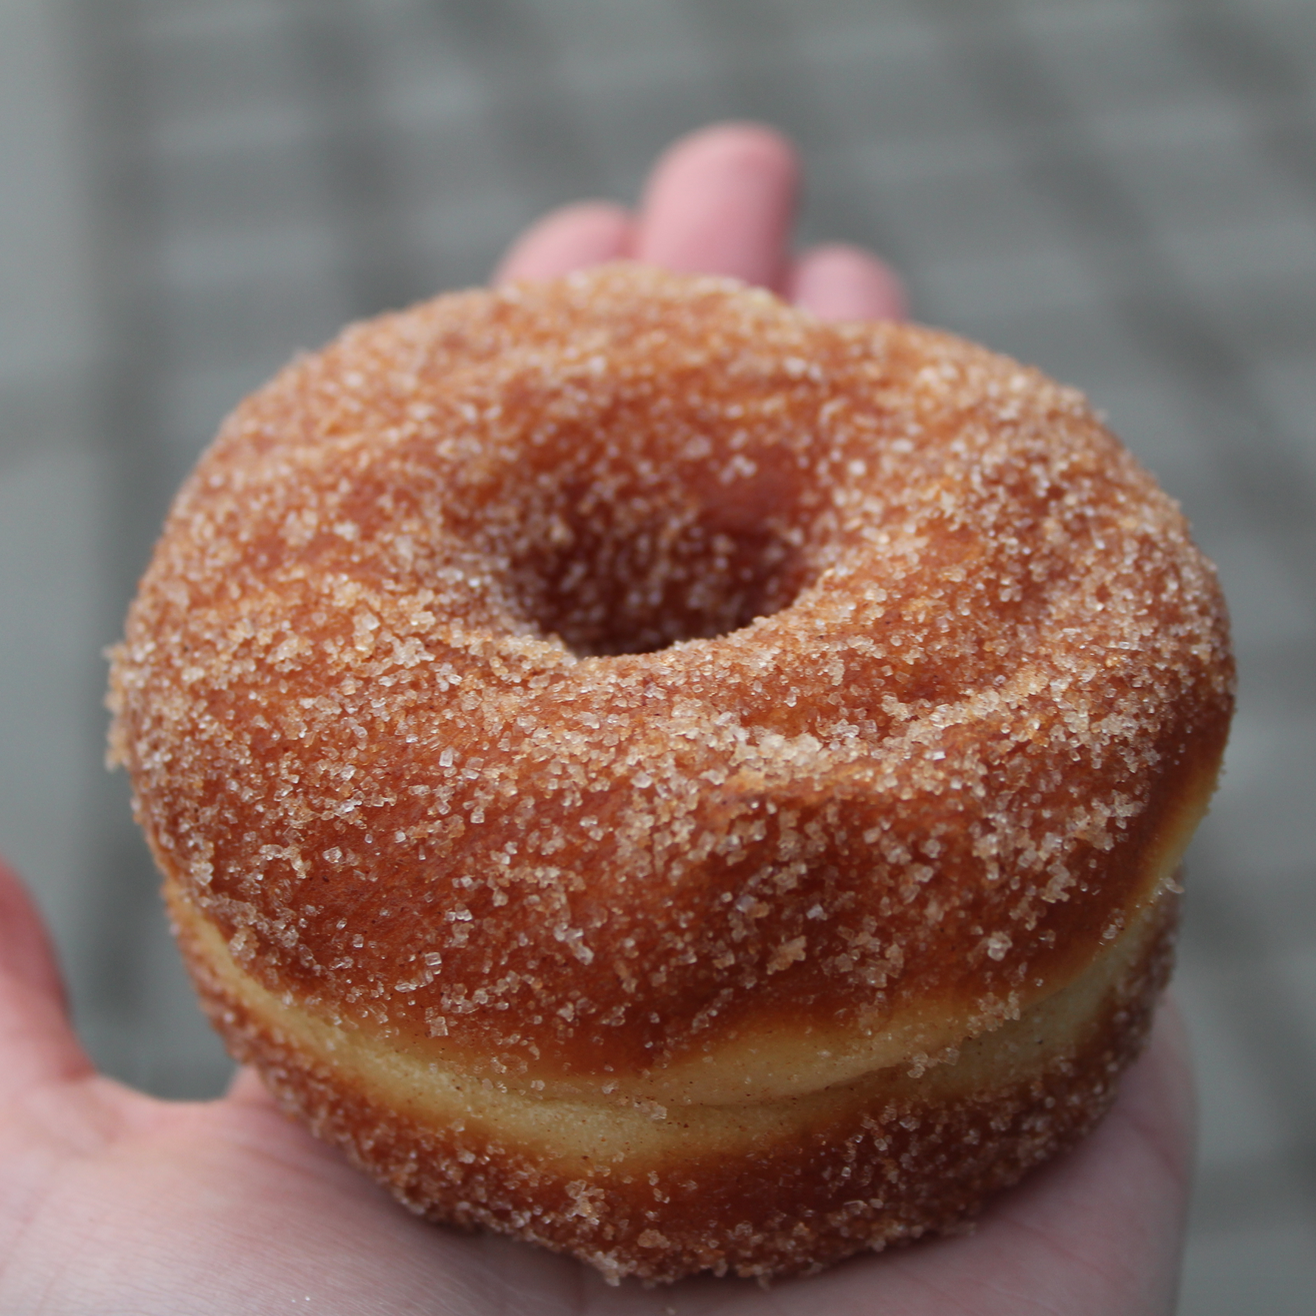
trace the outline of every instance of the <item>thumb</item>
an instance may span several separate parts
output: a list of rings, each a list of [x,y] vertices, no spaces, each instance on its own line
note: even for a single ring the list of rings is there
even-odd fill
[[[44,924],[25,886],[9,866],[0,857],[0,1102],[8,1102],[26,1089],[43,1082],[73,1078],[91,1072],[93,1067],[73,1032],[68,1016],[61,978]]]

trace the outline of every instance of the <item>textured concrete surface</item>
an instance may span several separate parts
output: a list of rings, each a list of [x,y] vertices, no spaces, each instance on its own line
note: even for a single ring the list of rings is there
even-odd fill
[[[215,1092],[229,1066],[195,1013],[155,904],[154,877],[127,815],[123,782],[101,772],[100,647],[111,641],[171,491],[230,404],[299,348],[318,345],[346,318],[482,279],[504,243],[538,211],[584,194],[632,197],[649,158],[674,135],[715,117],[763,117],[796,136],[810,166],[805,235],[871,242],[907,271],[918,318],[964,332],[1084,387],[1187,509],[1231,596],[1243,677],[1240,713],[1222,791],[1191,857],[1189,909],[1179,986],[1196,1035],[1203,1090],[1203,1152],[1182,1309],[1192,1315],[1310,1312],[1316,1287],[1316,406],[1316,7],[1304,0],[923,0],[877,6],[853,0],[305,0],[0,0],[0,845],[30,878],[56,927],[83,1033],[110,1071],[167,1095]]]

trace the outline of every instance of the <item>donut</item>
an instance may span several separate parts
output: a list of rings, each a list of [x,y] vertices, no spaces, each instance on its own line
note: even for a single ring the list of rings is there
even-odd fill
[[[949,334],[890,323],[823,324],[759,289],[620,263],[552,282],[459,293],[352,327],[319,354],[300,357],[234,411],[178,496],[112,659],[112,758],[127,767],[179,942],[210,1019],[288,1109],[429,1219],[503,1232],[581,1257],[608,1276],[785,1275],[952,1227],[1096,1123],[1141,1044],[1171,961],[1181,853],[1213,790],[1232,708],[1233,675],[1222,596],[1179,511],[1070,388]]]

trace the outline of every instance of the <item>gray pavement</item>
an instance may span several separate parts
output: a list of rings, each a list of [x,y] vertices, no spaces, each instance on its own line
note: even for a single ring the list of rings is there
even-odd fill
[[[229,1066],[192,1006],[155,902],[155,879],[128,817],[123,781],[102,772],[101,648],[112,640],[171,491],[230,405],[299,348],[317,346],[345,319],[482,279],[505,241],[543,208],[586,194],[632,197],[648,160],[674,135],[715,117],[763,117],[794,135],[809,161],[805,235],[874,243],[907,272],[918,318],[961,331],[1083,387],[1187,510],[1231,597],[1242,673],[1240,712],[1219,799],[1193,850],[1179,989],[1194,1029],[1203,1083],[1202,1165],[1181,1311],[1198,1316],[1316,1309],[1316,9],[1309,0],[812,0],[128,0],[0,0],[0,702],[0,845],[34,884],[56,930],[82,1031],[107,1069],[165,1095],[205,1095],[221,1086]]]

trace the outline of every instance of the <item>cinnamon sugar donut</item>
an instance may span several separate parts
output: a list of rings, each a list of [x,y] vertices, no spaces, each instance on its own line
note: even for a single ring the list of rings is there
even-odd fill
[[[735,283],[616,264],[548,284],[463,293],[353,327],[320,354],[299,359],[233,413],[177,500],[114,657],[115,757],[126,765],[185,955],[211,1017],[236,1056],[257,1066],[280,1100],[426,1216],[510,1233],[580,1256],[610,1275],[785,1274],[950,1225],[1094,1124],[1142,1040],[1169,963],[1178,860],[1212,790],[1231,712],[1232,667],[1218,586],[1176,509],[1070,388],[946,334],[889,324],[828,325]]]

